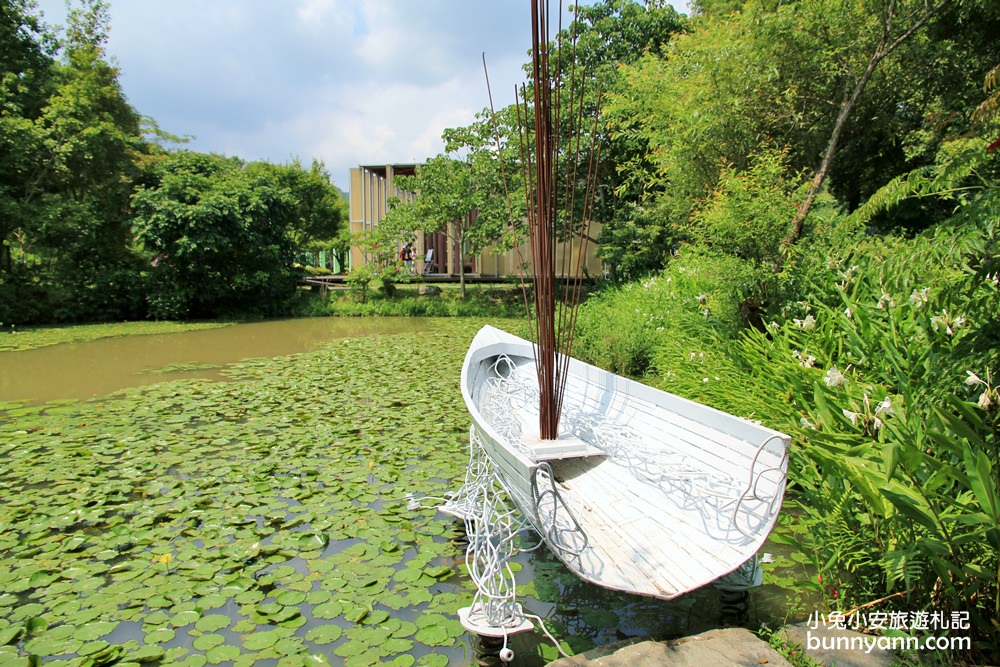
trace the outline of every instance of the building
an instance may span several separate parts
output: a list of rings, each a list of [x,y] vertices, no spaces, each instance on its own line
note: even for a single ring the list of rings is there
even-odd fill
[[[395,176],[415,174],[418,164],[389,164],[385,165],[362,165],[350,170],[349,212],[351,234],[355,235],[376,227],[386,214],[388,200],[396,196],[403,202],[411,201],[417,196],[396,186]],[[417,250],[415,266],[416,273],[424,275],[457,276],[460,272],[458,248],[445,232],[428,234],[418,231],[415,246]],[[525,245],[500,255],[489,248],[477,255],[465,257],[465,274],[487,277],[517,276],[525,268],[530,268],[530,252]],[[575,260],[583,245],[578,237],[571,244],[559,243],[556,252],[556,267],[561,266],[564,259]],[[602,264],[596,253],[596,243],[587,243],[585,272],[593,276],[602,275]],[[368,260],[359,247],[352,247],[350,257],[352,267],[362,266]],[[590,234],[596,238],[600,227],[595,223]],[[566,252],[574,253],[568,258]]]

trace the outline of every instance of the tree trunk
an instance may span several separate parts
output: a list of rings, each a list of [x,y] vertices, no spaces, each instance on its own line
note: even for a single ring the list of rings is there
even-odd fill
[[[460,237],[457,242],[458,248],[459,264],[460,286],[460,293],[463,300],[466,296],[465,269],[464,256],[464,250],[462,241]]]

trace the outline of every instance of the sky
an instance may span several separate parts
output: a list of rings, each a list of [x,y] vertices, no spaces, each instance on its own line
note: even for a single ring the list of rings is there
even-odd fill
[[[514,88],[525,79],[522,71],[530,46],[530,17],[528,0],[110,0],[111,29],[106,51],[120,69],[120,83],[131,105],[171,134],[191,137],[186,149],[278,163],[322,160],[336,185],[347,192],[350,168],[363,164],[412,163],[423,161],[443,151],[442,130],[469,125],[490,102],[482,62],[485,53],[494,103],[498,109],[514,101]],[[65,24],[66,0],[36,0],[47,24]],[[687,12],[685,1],[673,2],[680,12]]]

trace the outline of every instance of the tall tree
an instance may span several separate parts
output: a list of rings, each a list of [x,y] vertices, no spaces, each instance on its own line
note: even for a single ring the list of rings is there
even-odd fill
[[[842,52],[839,58],[843,81],[843,91],[839,110],[821,159],[813,174],[808,191],[791,222],[790,229],[785,239],[786,244],[795,243],[801,235],[806,217],[828,174],[840,144],[842,134],[866,87],[881,64],[909,40],[952,0],[846,0],[841,11],[830,12],[830,7],[825,7],[814,15],[817,20],[826,21],[830,15],[840,20],[839,24],[831,22],[836,29],[854,33],[853,51]]]
[[[35,214],[33,207],[41,191],[39,174],[45,169],[41,133],[36,124],[49,97],[55,65],[55,42],[53,36],[35,14],[36,7],[31,0],[9,0],[0,5],[0,86],[0,274],[12,270],[12,248],[18,245],[16,230],[21,229]]]

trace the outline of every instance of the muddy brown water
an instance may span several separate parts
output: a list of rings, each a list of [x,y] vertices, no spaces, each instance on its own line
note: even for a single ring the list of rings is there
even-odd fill
[[[310,351],[331,340],[364,336],[420,331],[432,328],[432,321],[424,318],[309,318],[238,324],[219,328],[177,333],[121,336],[83,342],[53,345],[35,349],[0,353],[0,401],[36,403],[63,399],[85,399],[108,394],[117,390],[184,378],[222,379],[221,371],[225,366],[245,359],[271,357]]]

